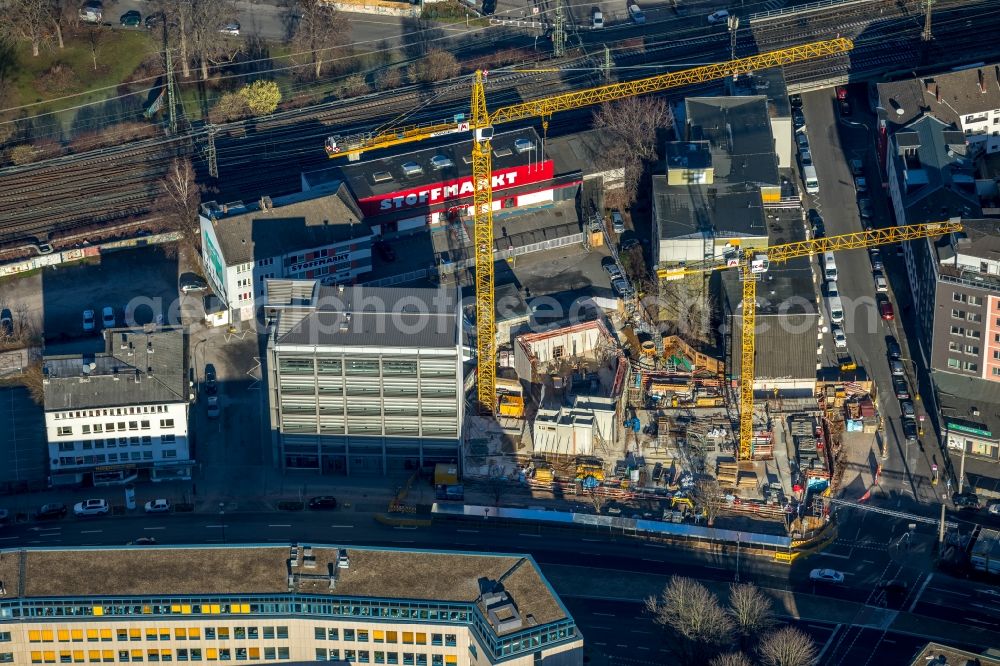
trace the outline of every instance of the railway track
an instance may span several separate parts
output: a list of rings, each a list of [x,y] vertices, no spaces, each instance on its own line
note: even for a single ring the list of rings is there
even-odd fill
[[[27,240],[47,241],[52,235],[147,213],[159,192],[159,180],[176,155],[192,154],[201,177],[207,179],[207,166],[201,151],[208,131],[202,126],[186,137],[148,140],[0,171],[0,188],[8,204],[0,213],[0,245]],[[469,83],[461,78],[428,87],[405,87],[388,94],[375,94],[351,100],[342,100],[219,127],[215,139],[221,199],[252,199],[262,194],[278,195],[298,189],[300,172],[328,165],[321,143],[327,135],[369,131],[407,114],[408,122],[436,121],[467,109]],[[820,67],[815,64],[786,67],[789,84],[822,80],[831,76],[897,69],[901,63],[915,62],[921,52],[919,33],[922,26],[919,0],[877,0],[866,6],[869,11],[813,12],[805,19],[793,15],[750,25],[738,33],[737,50],[742,55],[841,34],[856,39],[855,52]],[[675,30],[666,22],[661,36],[648,38],[643,48],[614,48],[617,67],[717,60],[728,57],[729,45],[724,33],[702,27],[685,31]],[[532,73],[495,70],[491,78],[489,96],[491,107],[598,82],[593,68],[600,64],[582,56],[558,63],[567,70],[558,82]],[[977,30],[1000,23],[1000,11],[992,3],[940,0],[935,9],[936,48],[956,54],[970,53],[967,22],[978,18]],[[981,42],[974,60],[986,59]],[[634,77],[648,75],[648,71],[635,70]]]

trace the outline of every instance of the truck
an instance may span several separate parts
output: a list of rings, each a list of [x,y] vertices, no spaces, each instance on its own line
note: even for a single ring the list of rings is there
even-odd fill
[[[815,194],[819,193],[819,184],[815,166],[812,165],[802,166],[802,171],[805,188],[807,193],[811,194]]]

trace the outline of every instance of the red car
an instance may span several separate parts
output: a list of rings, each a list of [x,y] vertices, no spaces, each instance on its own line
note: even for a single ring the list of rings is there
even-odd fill
[[[847,100],[848,96],[848,92],[846,87],[842,86],[837,86],[836,89],[837,100]]]
[[[883,320],[890,321],[894,319],[894,310],[891,302],[884,296],[880,295],[878,299],[878,307],[880,315]]]

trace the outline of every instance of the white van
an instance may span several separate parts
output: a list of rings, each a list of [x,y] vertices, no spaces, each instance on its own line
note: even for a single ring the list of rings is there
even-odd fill
[[[819,191],[819,184],[816,172],[815,166],[811,165],[805,165],[802,169],[806,192],[810,194],[817,194]]]
[[[823,256],[823,262],[824,278],[827,280],[836,281],[838,278],[838,271],[833,253],[831,252],[826,252]]]
[[[840,296],[832,296],[828,298],[828,305],[830,313],[830,319],[832,323],[841,324],[844,320],[844,312],[842,302]]]

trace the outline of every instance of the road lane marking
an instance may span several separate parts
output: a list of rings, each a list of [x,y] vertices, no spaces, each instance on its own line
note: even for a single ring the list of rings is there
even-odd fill
[[[479,530],[471,529],[458,529],[455,531],[462,533],[479,533]]]
[[[81,533],[84,534],[100,533],[104,530],[82,530]]]
[[[591,613],[596,616],[613,617],[617,617],[617,615],[616,614],[597,612]]]
[[[352,525],[332,525],[329,527],[339,529],[347,529],[355,527]]]
[[[611,630],[612,628],[608,626],[602,626],[594,625],[590,628],[594,629],[603,630]]]
[[[153,531],[164,530],[167,528],[163,527],[145,527],[144,530],[149,531]]]
[[[823,552],[817,554],[817,556],[828,557],[842,559],[851,559],[851,557],[847,555],[835,554],[833,553]]]
[[[603,642],[595,642],[592,644],[605,647],[607,646],[607,643]]]
[[[0,538],[0,541],[13,540],[20,538],[21,537],[13,536],[11,537],[4,537]]]
[[[658,563],[662,563],[662,561],[661,560],[646,558],[642,558],[642,562],[643,561]]]
[[[543,535],[537,534],[520,533],[519,536],[526,537],[532,537],[539,538]]]
[[[204,527],[209,528],[222,528],[226,527],[226,525],[216,524],[214,525],[207,525]]]
[[[650,634],[653,632],[642,630],[633,630],[635,629],[631,630],[631,633],[646,634]]]
[[[289,528],[292,526],[289,524],[268,524],[268,527],[273,528]]]
[[[834,628],[820,652],[815,659],[815,663],[822,663],[822,659],[824,655],[830,647],[843,625],[838,623]]]
[[[394,526],[394,529],[401,530],[415,530],[418,528],[415,526]]]
[[[933,577],[933,573],[927,575],[927,577],[922,584],[907,611],[907,612],[912,613],[922,595]]]

